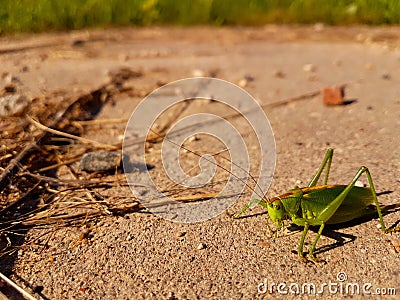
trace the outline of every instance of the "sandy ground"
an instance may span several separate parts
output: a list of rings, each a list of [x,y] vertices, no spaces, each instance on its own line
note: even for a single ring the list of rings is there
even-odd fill
[[[144,73],[134,84],[137,89],[147,91],[161,84],[195,75],[213,76],[240,84],[261,103],[268,103],[314,91],[330,85],[347,84],[346,99],[354,101],[348,105],[325,107],[320,96],[265,110],[275,135],[277,154],[276,169],[268,197],[281,194],[297,185],[308,185],[329,146],[335,149],[330,182],[346,184],[351,180],[361,165],[369,166],[381,203],[388,204],[400,202],[399,150],[400,118],[400,28],[379,28],[357,27],[345,28],[268,26],[261,28],[156,28],[99,30],[64,33],[5,37],[0,40],[1,72],[17,76],[22,91],[30,96],[62,90],[74,95],[89,91],[105,81],[108,72],[125,66]],[[336,283],[331,292],[325,286],[324,299],[344,298],[346,284],[362,285],[371,283],[370,293],[389,292],[388,288],[396,289],[397,296],[382,295],[382,299],[396,299],[400,293],[399,234],[385,235],[378,228],[378,218],[327,230],[318,244],[317,253],[326,263],[301,263],[296,253],[301,234],[297,232],[274,239],[264,224],[266,216],[259,207],[248,213],[250,217],[234,220],[225,213],[208,221],[194,224],[174,223],[148,213],[140,212],[102,218],[90,224],[90,238],[78,243],[83,228],[63,228],[51,235],[46,250],[22,248],[10,265],[5,266],[3,271],[37,297],[53,299],[215,299],[296,298],[289,288],[300,287],[301,299],[315,298],[314,294],[301,293],[302,284],[315,284],[318,292],[324,284]],[[97,119],[129,118],[140,96],[122,97],[104,107]],[[85,135],[103,142],[118,141],[125,130],[123,124],[103,132],[92,130]],[[130,189],[122,188],[108,192],[111,197],[130,196]],[[400,211],[384,216],[389,226],[400,220]],[[243,196],[228,212],[237,212],[249,199]],[[25,238],[28,242],[40,234],[41,230],[31,230]],[[276,290],[279,283],[286,283],[286,296]],[[309,248],[315,233],[310,232],[305,249]],[[339,278],[343,273],[348,277],[340,284]],[[333,237],[343,240],[338,244]],[[162,172],[156,167],[153,172]],[[252,81],[242,80],[251,77]]]

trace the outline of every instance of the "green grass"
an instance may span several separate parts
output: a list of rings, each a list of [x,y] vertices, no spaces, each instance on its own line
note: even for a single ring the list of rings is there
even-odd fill
[[[285,24],[290,23],[299,23],[304,24],[320,22],[333,25],[362,24],[378,25],[383,24],[400,24],[400,0],[265,0],[68,0],[0,0],[0,33],[31,32],[66,30],[94,27],[134,25],[140,26],[169,24],[182,25],[197,25],[201,24],[218,25],[261,25],[269,23]]]

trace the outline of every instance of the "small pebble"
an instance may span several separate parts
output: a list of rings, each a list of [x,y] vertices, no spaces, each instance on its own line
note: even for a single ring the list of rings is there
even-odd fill
[[[177,299],[175,296],[174,292],[172,292],[170,291],[167,296],[167,298],[168,300],[172,300]]]
[[[16,86],[12,84],[9,84],[4,87],[4,91],[7,93],[15,93],[17,91]]]
[[[307,64],[303,65],[303,71],[308,72],[315,72],[316,70],[316,66],[312,64]]]
[[[12,83],[13,82],[13,78],[14,76],[10,73],[7,72],[3,73],[2,79],[4,80],[6,84]]]
[[[120,152],[97,151],[98,152],[92,152],[84,154],[80,162],[79,169],[89,172],[99,172],[112,170],[119,166],[120,162]]]
[[[239,86],[243,88],[247,86],[248,84],[249,83],[254,81],[256,79],[253,76],[249,75],[245,75],[240,81],[239,79],[238,86]]]
[[[181,232],[181,231],[177,233],[176,236],[178,237],[182,237],[186,235],[186,232]]]
[[[278,78],[282,78],[282,79],[286,77],[286,75],[283,71],[277,70],[274,72],[274,77]]]
[[[83,46],[86,42],[85,40],[81,39],[77,39],[73,41],[72,46]]]
[[[252,82],[256,79],[251,75],[245,75],[244,78],[246,80],[249,82]]]
[[[9,95],[5,95],[7,96],[0,97],[0,117],[4,117],[17,116],[23,114],[23,113],[28,107],[30,103],[29,99],[23,95],[17,94],[13,94]]]
[[[238,82],[238,86],[243,88],[247,86],[248,82],[246,79],[242,79]]]
[[[200,243],[197,247],[198,250],[201,250],[206,249],[206,245],[204,243]]]
[[[196,136],[198,135],[194,135],[189,138],[188,139],[189,142],[197,141],[200,139]]]
[[[365,184],[362,182],[358,180],[355,182],[355,186],[358,187],[365,187]]]
[[[205,76],[205,72],[202,70],[198,69],[194,69],[192,72],[192,76],[195,77],[203,77]]]

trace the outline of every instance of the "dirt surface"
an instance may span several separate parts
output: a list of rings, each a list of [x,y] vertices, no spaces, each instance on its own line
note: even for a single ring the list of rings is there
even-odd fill
[[[345,184],[351,180],[361,165],[369,166],[381,204],[400,203],[399,150],[400,118],[400,27],[342,27],[334,28],[317,25],[310,27],[217,28],[156,28],[99,30],[0,38],[0,58],[3,87],[11,80],[20,92],[31,98],[54,94],[60,102],[90,92],[106,82],[109,72],[124,68],[135,70],[142,75],[131,80],[131,92],[119,94],[106,104],[95,119],[128,119],[138,102],[156,87],[174,80],[195,76],[213,76],[241,85],[262,105],[323,89],[329,86],[345,84],[347,105],[328,107],[323,104],[321,95],[265,109],[275,135],[277,155],[274,177],[268,197],[282,194],[296,185],[305,186],[316,172],[328,147],[335,149],[329,182]],[[192,224],[174,223],[143,211],[101,217],[86,223],[83,217],[81,226],[64,227],[43,236],[46,229],[33,228],[24,235],[25,244],[36,241],[36,246],[26,246],[13,253],[12,260],[2,260],[1,271],[38,298],[54,299],[214,299],[295,298],[290,289],[299,286],[302,299],[314,299],[315,295],[300,290],[304,283],[315,284],[318,292],[324,284],[339,284],[323,291],[325,299],[346,297],[346,283],[358,284],[361,291],[364,284],[371,283],[370,293],[387,292],[390,287],[396,289],[397,296],[384,295],[382,299],[397,299],[400,292],[399,233],[383,234],[378,228],[379,220],[375,218],[326,230],[318,243],[316,254],[326,263],[301,263],[296,252],[302,234],[298,231],[274,239],[266,227],[264,210],[255,207],[245,218],[234,220],[224,213],[208,221]],[[87,126],[82,133],[84,137],[110,144],[121,142],[125,126],[124,122],[112,124],[108,122],[103,126]],[[124,184],[124,176],[109,174],[108,177],[122,184],[100,192],[108,202],[135,196]],[[390,226],[400,221],[400,211],[385,215],[385,222]],[[156,177],[163,172],[160,163],[150,152],[150,160],[155,167],[151,172]],[[234,213],[243,207],[251,193],[247,193],[227,212]],[[200,143],[195,151],[207,150],[214,153],[220,149],[214,144]],[[59,178],[68,178],[72,173],[63,166],[56,173]],[[210,107],[198,109],[224,113],[224,109],[209,103]],[[315,233],[311,231],[306,240],[305,251],[311,246]],[[276,290],[279,283],[286,283],[286,296]],[[251,156],[252,163],[257,165],[257,156]],[[89,174],[82,173],[80,178],[90,178]],[[272,292],[263,293],[267,285]],[[340,281],[345,272],[348,280]],[[77,170],[77,162],[69,167]],[[197,112],[195,104],[190,111]]]

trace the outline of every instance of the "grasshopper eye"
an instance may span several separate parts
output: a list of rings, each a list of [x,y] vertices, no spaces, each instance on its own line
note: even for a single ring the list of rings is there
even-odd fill
[[[279,204],[274,204],[273,206],[275,210],[280,210],[281,209],[281,205]]]

